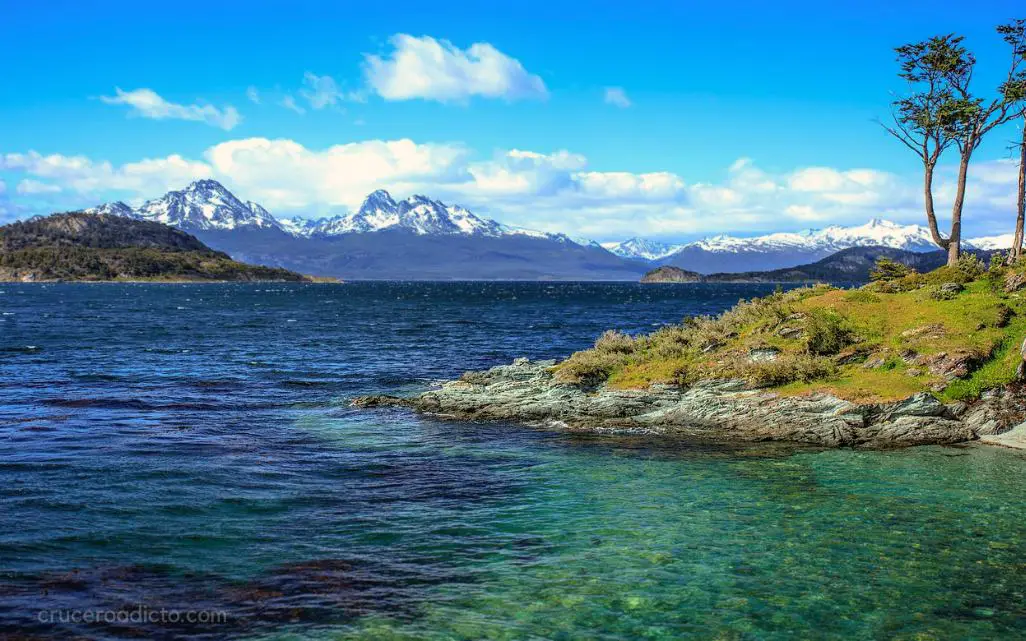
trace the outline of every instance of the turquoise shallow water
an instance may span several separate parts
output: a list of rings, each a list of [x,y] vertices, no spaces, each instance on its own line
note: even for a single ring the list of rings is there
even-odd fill
[[[732,286],[360,284],[337,286],[1,286],[0,319],[0,632],[47,638],[455,639],[790,638],[1008,639],[1026,636],[1026,568],[1022,559],[1026,507],[1021,499],[1026,456],[985,447],[927,448],[889,452],[824,451],[777,446],[719,447],[631,438],[580,437],[499,424],[477,425],[438,421],[395,410],[356,412],[345,401],[359,392],[421,390],[435,380],[521,356],[559,356],[582,346],[607,326],[639,332],[687,314],[714,311],[763,289]],[[41,622],[38,613],[139,607],[225,612],[228,620],[215,625]]]

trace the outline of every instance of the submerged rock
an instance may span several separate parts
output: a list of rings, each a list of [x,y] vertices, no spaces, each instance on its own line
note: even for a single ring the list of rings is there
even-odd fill
[[[927,444],[946,444],[975,440],[982,434],[1001,433],[1026,419],[1025,395],[1009,392],[992,395],[971,405],[947,406],[925,392],[899,402],[880,404],[858,404],[827,394],[785,396],[769,390],[749,389],[742,381],[704,381],[687,388],[659,384],[643,390],[617,390],[602,386],[592,388],[559,382],[550,371],[555,361],[529,361],[520,358],[512,364],[469,374],[415,397],[375,396],[357,398],[352,405],[359,407],[402,406],[445,418],[474,421],[507,421],[579,431],[661,434],[716,441],[787,441],[834,447],[888,448]]]

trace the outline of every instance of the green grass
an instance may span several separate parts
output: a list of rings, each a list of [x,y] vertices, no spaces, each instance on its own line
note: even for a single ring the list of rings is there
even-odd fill
[[[923,274],[912,273],[850,291],[818,285],[743,302],[717,317],[693,318],[639,338],[608,331],[592,349],[579,352],[554,368],[556,376],[571,383],[606,384],[617,389],[642,388],[656,383],[686,386],[705,379],[741,379],[754,388],[769,388],[787,394],[826,392],[861,402],[894,400],[927,390],[946,400],[974,398],[987,389],[1012,382],[1020,361],[1019,347],[1026,332],[1026,303],[1018,292],[1005,292],[1005,278],[1026,271],[1026,265],[988,270],[977,261],[968,260],[956,267]],[[940,364],[954,359],[965,360],[971,370],[960,379],[945,375]],[[953,282],[964,286],[963,291],[936,296],[942,284]],[[775,351],[776,358],[752,358]]]

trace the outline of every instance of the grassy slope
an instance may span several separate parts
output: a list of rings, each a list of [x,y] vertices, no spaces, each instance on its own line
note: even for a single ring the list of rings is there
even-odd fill
[[[1018,292],[1006,292],[1006,280],[1026,273],[1026,265],[983,272],[974,260],[959,269],[942,268],[925,275],[915,274],[888,282],[871,284],[853,291],[821,286],[799,289],[740,304],[717,318],[687,319],[683,325],[664,328],[650,335],[634,338],[608,331],[593,349],[578,353],[556,367],[557,376],[567,381],[593,383],[604,381],[617,388],[639,388],[655,383],[688,384],[705,378],[741,378],[754,387],[773,388],[790,395],[822,390],[856,401],[895,400],[920,391],[931,391],[944,400],[974,398],[984,389],[1012,381],[1021,359],[1018,348],[1026,332],[1026,303]],[[958,282],[966,288],[958,293],[942,293],[941,283]],[[965,363],[960,378],[945,373],[955,361]],[[751,358],[755,355],[779,350],[775,359],[759,360]]]

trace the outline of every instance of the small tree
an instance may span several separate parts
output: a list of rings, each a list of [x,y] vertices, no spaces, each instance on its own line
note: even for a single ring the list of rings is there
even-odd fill
[[[896,280],[912,273],[913,269],[901,263],[885,257],[879,257],[876,261],[874,269],[870,273],[870,279],[875,282]]]

